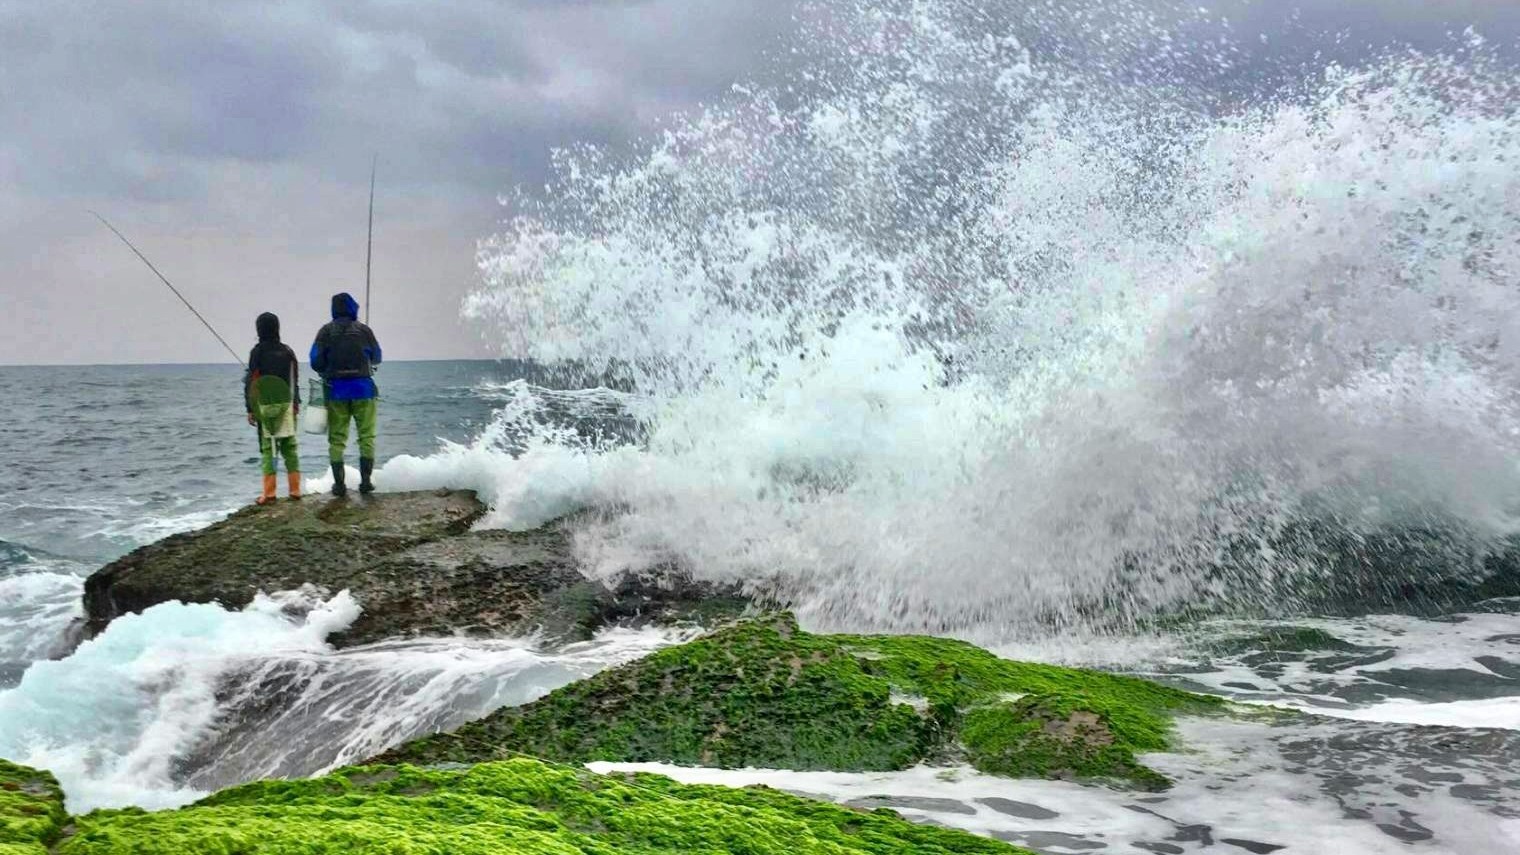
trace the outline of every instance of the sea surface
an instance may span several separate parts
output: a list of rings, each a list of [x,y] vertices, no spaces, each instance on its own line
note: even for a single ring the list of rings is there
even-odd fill
[[[0,424],[0,463],[13,475],[0,495],[0,541],[56,559],[97,565],[170,531],[198,527],[245,503],[259,492],[258,448],[254,430],[246,424],[241,395],[242,368],[232,365],[0,367],[0,392],[15,404]],[[512,364],[489,362],[397,362],[384,365],[378,376],[385,422],[380,450],[385,457],[436,452],[441,440],[467,442],[489,422],[495,405],[488,387],[516,379]],[[328,468],[325,436],[300,436],[302,465],[307,474],[322,475]],[[350,437],[349,458],[353,466],[356,450]]]
[[[381,374],[380,490],[473,488],[490,507],[482,528],[526,529],[579,509],[573,545],[584,572],[599,580],[665,565],[767,591],[817,631],[918,632],[965,638],[1007,656],[1109,669],[1312,715],[1181,722],[1182,750],[1146,759],[1178,784],[1154,795],[1065,782],[995,780],[964,769],[914,769],[888,775],[799,774],[782,770],[667,770],[682,778],[778,786],[1000,837],[1048,853],[1509,853],[1520,851],[1520,601],[1501,596],[1520,589],[1520,118],[1516,50],[1455,26],[1445,48],[1423,51],[1304,31],[1293,49],[1247,35],[1223,13],[1184,3],[1167,19],[1148,1],[987,4],[975,0],[839,0],[805,6],[798,36],[767,71],[625,157],[583,146],[558,153],[548,187],[518,191],[510,217],[479,244],[480,284],[460,310],[521,362],[387,364]],[[272,591],[242,612],[167,602],[75,648],[70,637],[83,575],[135,546],[215,521],[256,494],[255,444],[240,410],[237,367],[0,368],[0,671],[0,756],[54,770],[76,811],[105,806],[173,807],[237,780],[315,774],[681,640],[680,633],[620,630],[554,650],[531,639],[425,639],[335,651],[325,641],[358,613],[344,592]],[[312,490],[326,489],[322,442],[302,444]],[[289,704],[272,709],[258,688],[272,685]]]
[[[13,474],[0,493],[0,686],[13,685],[29,660],[59,649],[60,631],[78,612],[79,577],[137,547],[174,533],[202,527],[246,504],[259,493],[258,443],[242,412],[240,366],[224,365],[0,367],[0,391],[16,404],[0,424],[0,465]],[[466,442],[491,420],[494,390],[521,378],[520,365],[491,362],[399,362],[382,368],[384,427],[379,447],[385,456],[433,453],[443,442]],[[306,474],[324,476],[328,468],[325,437],[302,435],[301,454]]]
[[[74,650],[70,635],[84,574],[140,544],[209,524],[256,494],[257,459],[237,401],[237,370],[221,366],[0,368],[0,390],[24,404],[27,442],[8,421],[3,463],[27,477],[0,496],[0,592],[0,757],[50,768],[64,781],[73,810],[125,805],[170,808],[226,785],[261,777],[312,774],[361,759],[416,735],[455,725],[688,637],[678,632],[617,630],[582,644],[547,650],[531,639],[424,639],[333,651],[323,639],[352,621],[359,608],[343,594],[275,591],[241,612],[173,602],[116,622],[103,636]],[[1156,796],[1052,782],[1010,782],[963,769],[923,769],[888,775],[662,769],[684,780],[770,785],[862,806],[890,806],[916,819],[966,828],[1054,853],[1195,851],[1236,842],[1243,851],[1313,851],[1332,832],[1350,852],[1503,852],[1520,825],[1520,602],[1489,601],[1448,616],[1379,615],[1197,621],[1169,631],[1069,630],[1007,638],[993,648],[1007,656],[1109,668],[1256,703],[1287,705],[1325,715],[1293,727],[1268,723],[1183,723],[1189,752],[1150,759],[1180,785]],[[572,391],[535,385],[516,362],[436,362],[387,365],[382,376],[381,489],[463,483],[517,496],[502,481],[534,455],[523,404],[540,427],[563,439],[626,436],[635,397],[599,387]],[[1268,640],[1277,627],[1319,629],[1327,640],[1298,649]],[[272,686],[292,686],[291,701],[272,709],[263,695]],[[303,437],[303,459],[321,466],[324,446]]]

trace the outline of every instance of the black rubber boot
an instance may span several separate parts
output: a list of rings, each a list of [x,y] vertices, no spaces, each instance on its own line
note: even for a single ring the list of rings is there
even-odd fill
[[[374,492],[375,488],[371,480],[374,463],[373,458],[365,458],[361,457],[359,461],[360,465],[361,481],[359,487],[360,494],[369,494]]]
[[[347,491],[345,483],[345,470],[344,465],[341,461],[331,463],[331,467],[334,479],[332,492],[335,497],[342,498],[347,495]]]

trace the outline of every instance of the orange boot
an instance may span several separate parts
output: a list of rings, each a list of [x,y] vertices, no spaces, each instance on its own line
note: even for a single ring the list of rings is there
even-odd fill
[[[298,500],[302,498],[302,490],[301,473],[297,471],[292,471],[287,473],[288,492],[291,499]]]
[[[256,504],[262,505],[271,503],[276,499],[277,483],[277,479],[276,475],[270,474],[263,476],[263,491],[261,496],[256,500]]]

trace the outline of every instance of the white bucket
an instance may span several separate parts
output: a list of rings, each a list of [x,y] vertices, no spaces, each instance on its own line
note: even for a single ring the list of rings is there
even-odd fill
[[[307,400],[301,411],[301,428],[304,433],[311,434],[325,434],[327,430],[327,415],[324,397],[322,393],[322,386],[316,379],[309,381]]]
[[[301,418],[301,427],[303,432],[309,434],[325,434],[327,430],[327,415],[325,405],[312,405],[308,404],[302,409]]]

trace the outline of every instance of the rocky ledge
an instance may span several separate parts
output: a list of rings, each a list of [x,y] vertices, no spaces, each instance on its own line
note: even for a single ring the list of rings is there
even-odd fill
[[[361,616],[348,630],[330,640],[341,646],[414,635],[517,635],[541,631],[547,640],[576,641],[612,624],[703,619],[741,612],[746,604],[734,591],[720,590],[670,572],[625,580],[613,588],[586,578],[572,557],[566,523],[523,532],[471,530],[487,510],[470,491],[392,493],[338,501],[325,496],[244,509],[205,529],[177,535],[139,549],[97,571],[86,581],[84,598],[86,633],[95,636],[117,617],[170,601],[210,603],[241,609],[258,594],[314,586],[332,593],[347,588],[363,608]]]

